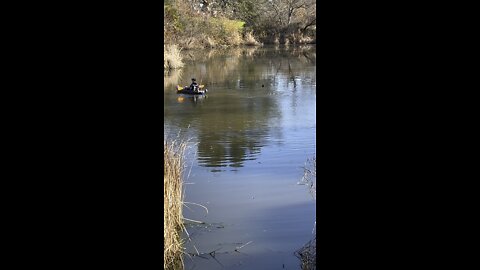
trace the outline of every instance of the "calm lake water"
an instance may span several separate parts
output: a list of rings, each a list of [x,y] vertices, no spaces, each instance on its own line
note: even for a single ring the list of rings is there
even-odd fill
[[[185,256],[185,269],[300,269],[300,260],[293,254],[313,237],[312,231],[315,223],[315,203],[306,186],[297,184],[302,178],[307,160],[315,156],[316,138],[316,47],[280,47],[266,46],[261,48],[243,48],[218,51],[184,52],[187,57],[184,68],[165,77],[164,88],[164,131],[166,139],[183,139],[189,142],[186,160],[185,200],[194,204],[186,204],[183,215],[187,218],[200,221],[206,224],[190,224],[186,227],[192,239],[185,244],[186,252],[191,254],[206,253],[201,256]],[[193,76],[208,89],[208,97],[198,98],[176,95],[175,85],[189,85]],[[203,208],[196,205],[200,204],[208,208],[208,214]]]

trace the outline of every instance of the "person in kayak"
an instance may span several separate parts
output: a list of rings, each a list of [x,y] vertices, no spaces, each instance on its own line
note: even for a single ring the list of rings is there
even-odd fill
[[[196,83],[196,79],[194,78],[190,79],[192,80],[192,82],[190,86],[190,90],[196,92],[198,92],[199,87],[197,81]]]

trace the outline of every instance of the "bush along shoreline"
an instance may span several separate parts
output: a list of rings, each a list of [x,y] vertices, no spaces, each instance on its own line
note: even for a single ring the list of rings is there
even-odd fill
[[[270,1],[266,0],[208,1],[184,0],[164,0],[164,72],[168,73],[175,69],[181,69],[184,65],[182,54],[182,50],[213,48],[228,48],[242,46],[262,46],[266,44],[276,44],[293,45],[316,44],[316,0],[280,0]]]
[[[181,54],[181,49],[175,44],[171,44],[173,45],[164,45],[164,70],[168,72],[169,71],[173,69],[178,69],[184,66],[183,58]]]
[[[206,1],[173,0],[164,2],[164,44],[175,45],[184,50],[207,48],[225,48],[237,46],[260,46],[264,44],[316,44],[316,27],[315,0],[296,0],[256,1],[251,0],[229,1],[222,1],[222,5],[216,4],[217,0],[208,5],[200,3]]]

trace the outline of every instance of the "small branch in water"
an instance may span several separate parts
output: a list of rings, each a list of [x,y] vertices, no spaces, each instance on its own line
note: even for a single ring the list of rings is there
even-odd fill
[[[191,204],[196,205],[202,207],[206,210],[206,214],[208,214],[208,208],[202,205],[196,203],[188,202],[183,202],[183,204]]]
[[[239,247],[236,247],[235,251],[238,251],[240,249],[253,242],[254,241],[249,241],[249,242]]]
[[[193,246],[195,249],[198,255],[199,257],[200,255],[200,254],[198,250],[194,244]]]
[[[197,255],[200,255],[200,253],[199,253],[197,248],[196,247],[193,243],[192,239],[191,239],[189,234],[186,228],[184,226],[183,229],[185,232],[189,241],[192,242],[193,246],[195,249],[197,253]]]
[[[201,224],[205,224],[205,222],[199,221],[194,220],[183,217],[184,220],[191,221],[192,222]]]
[[[222,247],[219,248],[209,253],[212,257],[215,257],[215,252],[221,249]]]

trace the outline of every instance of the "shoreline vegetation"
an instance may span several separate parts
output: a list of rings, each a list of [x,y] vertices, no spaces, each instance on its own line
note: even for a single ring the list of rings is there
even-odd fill
[[[164,70],[167,70],[178,69],[184,66],[183,58],[181,54],[181,49],[175,44],[171,44],[173,45],[164,45]]]
[[[311,240],[308,242],[301,248],[294,253],[300,259],[301,263],[301,270],[311,270],[316,269],[316,221],[312,232],[313,236]],[[307,164],[304,170],[304,175],[300,183],[307,186],[311,195],[314,200],[316,200],[316,155],[311,160],[307,160]]]
[[[183,269],[183,241],[181,238],[181,233],[184,228],[182,211],[183,203],[183,178],[182,180],[183,168],[184,152],[186,148],[186,143],[179,143],[175,141],[164,141],[164,269]]]
[[[297,57],[303,63],[310,64],[316,62],[316,51],[314,45],[307,44],[305,45],[292,46],[280,45],[270,45],[262,47],[256,46],[244,46],[225,49],[215,49],[193,50],[189,50],[182,53],[182,58],[184,63],[188,63],[198,61],[208,61],[214,58],[223,60],[218,60],[216,65],[212,65],[208,66],[208,71],[202,75],[203,82],[210,82],[219,80],[220,78],[224,79],[237,72],[238,68],[242,65],[242,59],[248,58],[253,59],[257,57],[263,57],[266,52],[270,49],[279,53],[283,51],[290,56]],[[164,71],[164,91],[172,91],[172,87],[176,89],[176,85],[184,85],[186,77],[184,68],[179,68]],[[274,64],[280,70],[286,67],[288,73],[288,63],[283,64],[282,56],[273,60]]]
[[[212,0],[208,1],[200,0],[165,0],[164,5],[164,71],[166,72],[183,67],[182,50],[187,50],[211,48],[228,48],[242,46],[262,46],[266,44],[282,44],[287,45],[316,44],[316,0],[230,0],[218,1]]]

